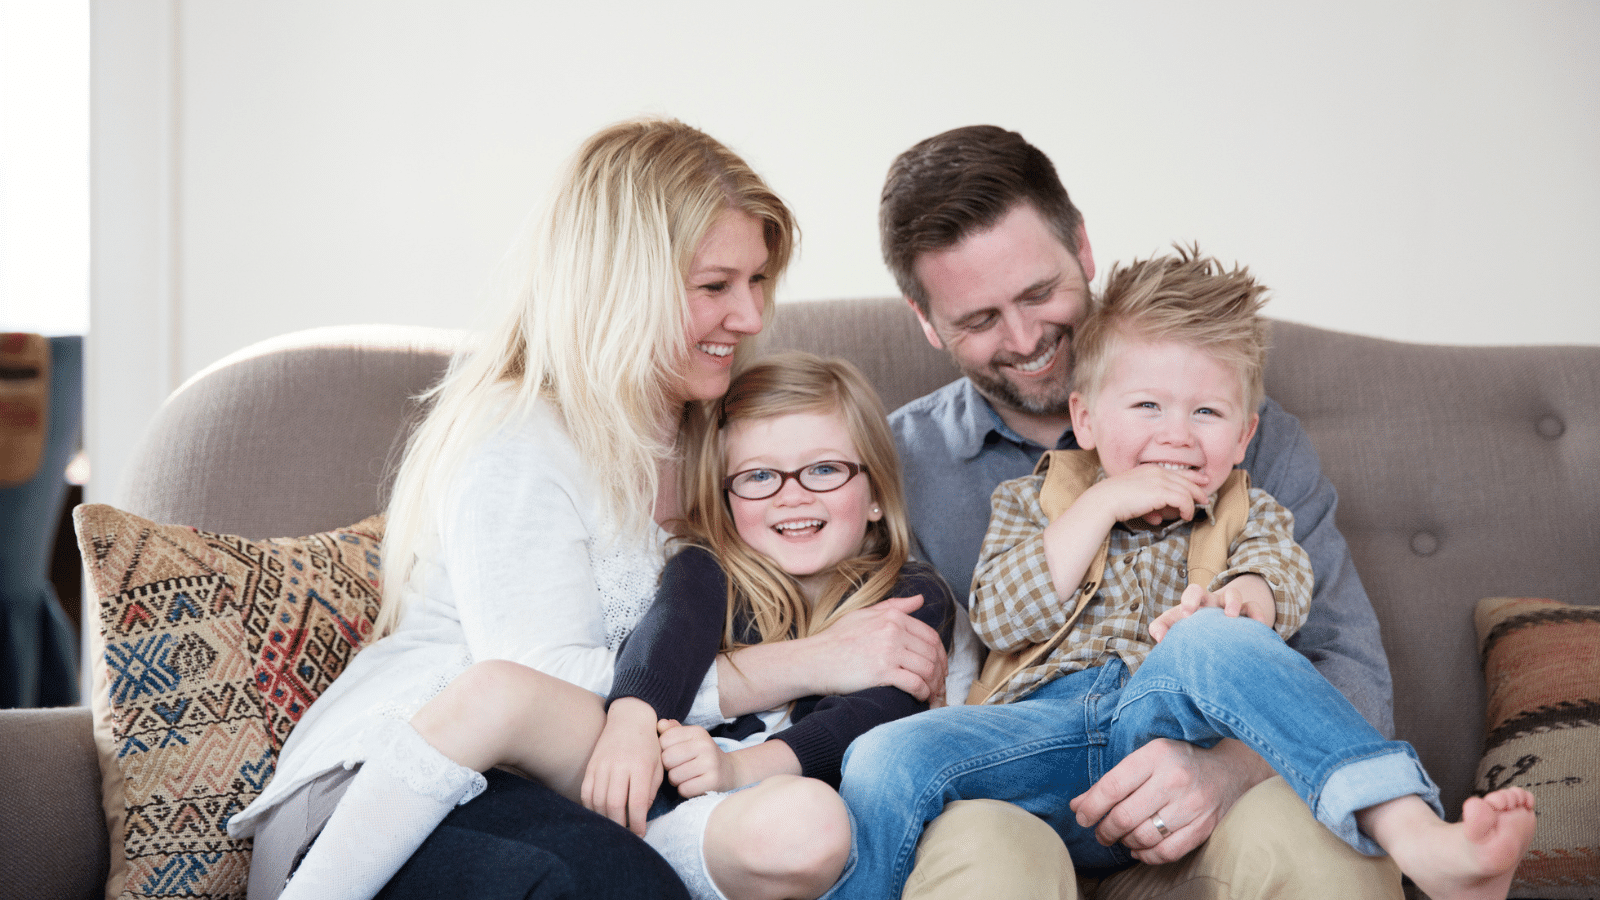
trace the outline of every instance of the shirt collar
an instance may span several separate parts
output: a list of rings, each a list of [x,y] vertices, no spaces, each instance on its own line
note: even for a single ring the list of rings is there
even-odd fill
[[[992,440],[1003,439],[1028,450],[1031,456],[1037,457],[1046,449],[1079,449],[1071,428],[1066,430],[1054,448],[1044,448],[1021,436],[1005,423],[989,401],[979,393],[970,378],[963,377],[958,383],[959,402],[956,406],[959,428],[958,433],[963,436],[965,444],[957,448],[966,462],[976,458]]]

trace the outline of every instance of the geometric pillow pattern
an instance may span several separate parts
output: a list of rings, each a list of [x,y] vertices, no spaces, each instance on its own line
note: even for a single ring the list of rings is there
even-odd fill
[[[1594,898],[1600,895],[1600,607],[1581,606],[1534,598],[1491,598],[1480,601],[1475,612],[1475,623],[1483,655],[1487,698],[1485,750],[1477,773],[1476,788],[1481,794],[1512,783],[1527,789],[1536,796],[1538,821],[1533,843],[1515,873],[1510,898]]]
[[[228,837],[226,823],[257,796],[274,772],[277,754],[296,722],[371,636],[379,605],[381,515],[342,529],[305,537],[256,540],[161,524],[103,505],[84,505],[73,513],[79,544],[97,597],[104,645],[102,664],[105,695],[94,699],[109,720],[96,729],[103,770],[111,771],[104,799],[112,846],[112,881],[124,898],[244,898],[251,842]]]

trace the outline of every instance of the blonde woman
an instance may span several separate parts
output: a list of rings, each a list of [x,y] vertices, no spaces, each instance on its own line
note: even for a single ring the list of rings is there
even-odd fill
[[[583,144],[526,245],[527,271],[497,324],[453,362],[403,457],[389,507],[381,641],[364,650],[307,713],[284,747],[275,777],[258,799],[229,823],[230,834],[255,837],[250,897],[348,897],[488,894],[521,897],[682,897],[682,889],[661,860],[621,829],[575,806],[588,751],[605,723],[601,697],[610,687],[616,651],[650,602],[662,561],[663,524],[679,517],[674,446],[688,406],[723,394],[736,353],[772,310],[769,289],[791,257],[797,232],[787,207],[742,160],[713,139],[678,122],[651,120],[612,125]],[[899,620],[857,620],[807,650],[810,658],[740,660],[753,684],[783,684],[893,627],[929,640]],[[541,722],[505,717],[496,748],[453,744],[453,710],[509,708],[531,691],[553,712]],[[719,689],[714,671],[696,697],[694,718],[715,721],[743,710],[746,679],[732,679],[734,697]],[[878,666],[922,671],[922,655],[901,653]],[[487,769],[497,753],[534,781]],[[883,678],[856,665],[857,678]]]

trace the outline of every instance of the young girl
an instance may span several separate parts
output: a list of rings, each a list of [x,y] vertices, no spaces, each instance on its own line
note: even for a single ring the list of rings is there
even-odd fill
[[[685,548],[668,561],[656,599],[618,658],[607,723],[590,761],[583,791],[585,804],[638,829],[664,775],[688,802],[649,822],[646,839],[668,859],[697,898],[817,897],[831,886],[849,858],[851,828],[837,793],[843,754],[852,739],[877,725],[926,708],[926,704],[893,685],[805,697],[790,704],[780,690],[771,708],[711,729],[680,724],[718,653],[815,634],[851,612],[880,604],[906,609],[948,639],[954,598],[931,567],[908,561],[909,533],[897,459],[880,401],[861,373],[848,363],[797,352],[772,355],[738,376],[686,460]],[[657,804],[657,811],[679,801],[669,789]]]

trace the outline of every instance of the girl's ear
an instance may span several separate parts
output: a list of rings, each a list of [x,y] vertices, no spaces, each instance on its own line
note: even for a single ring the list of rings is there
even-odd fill
[[[883,520],[883,512],[881,506],[878,502],[874,501],[868,512],[867,518],[869,522],[877,522]]]

